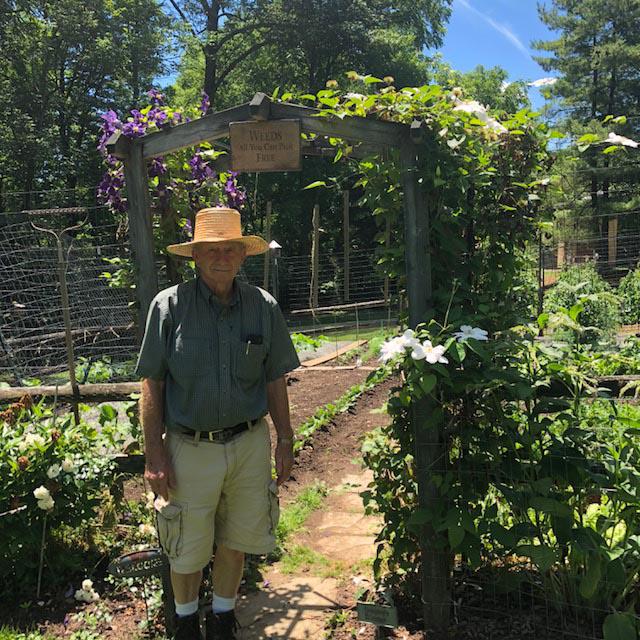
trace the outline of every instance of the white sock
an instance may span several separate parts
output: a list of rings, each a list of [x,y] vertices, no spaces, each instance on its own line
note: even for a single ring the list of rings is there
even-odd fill
[[[178,617],[183,617],[191,615],[198,611],[198,599],[191,602],[182,604],[175,602],[175,607],[176,613]]]
[[[224,598],[219,596],[214,592],[212,596],[212,609],[213,613],[222,613],[230,611],[234,609],[236,601],[236,597],[230,598]]]

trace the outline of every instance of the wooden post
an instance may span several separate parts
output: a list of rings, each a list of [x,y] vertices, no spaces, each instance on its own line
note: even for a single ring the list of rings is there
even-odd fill
[[[344,302],[347,303],[350,301],[350,228],[350,195],[348,190],[344,190],[342,193],[343,197],[343,226],[344,266]]]
[[[617,247],[618,225],[618,217],[615,216],[608,219],[608,263],[610,267],[614,268],[617,261]]]
[[[388,251],[390,243],[391,228],[390,225],[390,219],[387,215],[385,223],[385,251]],[[384,279],[383,291],[383,295],[384,301],[388,303],[389,297],[389,277],[387,273]]]
[[[402,144],[400,153],[404,199],[405,257],[409,303],[409,324],[413,329],[421,322],[428,320],[432,297],[430,249],[429,244],[429,214],[422,197],[417,174],[417,146],[408,138]],[[421,527],[420,535],[422,600],[425,629],[432,640],[443,640],[448,637],[449,613],[451,599],[449,579],[450,567],[450,554],[446,537],[435,531],[429,523]],[[413,402],[411,415],[415,441],[415,458],[419,508],[426,513],[434,513],[434,507],[439,501],[438,489],[431,479],[432,472],[444,471],[445,459],[442,411],[431,397],[427,397]]]
[[[264,254],[263,277],[263,289],[269,291],[269,273],[271,257],[271,250],[269,250]],[[266,204],[265,236],[267,243],[271,243],[271,224],[272,202],[270,199]]]
[[[316,309],[318,306],[319,272],[319,236],[320,214],[320,209],[319,204],[315,204],[313,210],[312,224],[313,224],[312,248],[311,257],[311,274],[310,297],[310,308]]]
[[[565,241],[558,241],[557,253],[556,266],[558,269],[562,269],[566,261],[565,248]]]
[[[158,282],[154,256],[154,247],[148,189],[148,179],[142,145],[128,141],[128,154],[123,158],[128,201],[128,212],[129,232],[134,266],[136,290],[136,296],[138,307],[138,333],[141,338],[144,331],[148,309],[158,290]]]

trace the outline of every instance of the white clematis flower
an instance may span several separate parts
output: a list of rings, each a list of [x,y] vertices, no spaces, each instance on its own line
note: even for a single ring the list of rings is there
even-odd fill
[[[640,143],[631,139],[619,135],[614,133],[615,132],[610,132],[605,142],[615,145],[620,145],[634,148],[638,148],[640,145]]]
[[[482,121],[484,125],[497,133],[506,133],[507,129],[494,118],[490,117],[485,106],[476,101],[466,101],[456,100],[456,105],[453,110],[455,112],[465,112],[476,117],[478,120]]]
[[[441,345],[435,346],[428,340],[427,340],[420,344],[419,344],[412,350],[411,357],[416,360],[421,360],[425,359],[430,364],[440,363],[447,364],[448,360],[445,356],[444,358],[445,347]]]
[[[61,466],[58,464],[53,464],[47,471],[47,476],[51,479],[53,479],[59,476],[61,470]]]
[[[75,469],[75,465],[72,459],[70,458],[66,458],[62,463],[62,470],[67,473],[72,473]]]
[[[33,492],[34,497],[38,500],[45,500],[51,498],[50,492],[45,486],[41,485],[40,487],[36,488]]]
[[[387,362],[399,355],[403,354],[406,349],[401,337],[396,337],[387,341],[381,345],[380,353],[381,353],[379,360],[383,362]]]
[[[469,325],[463,325],[460,327],[460,331],[453,333],[454,337],[460,342],[471,338],[480,341],[488,341],[488,332],[478,327],[472,327]]]
[[[88,592],[92,590],[93,586],[93,582],[89,579],[85,579],[82,583],[82,590],[86,591]]]
[[[49,510],[53,509],[55,502],[51,496],[46,497],[48,498],[41,499],[37,501],[37,506],[41,509],[45,511],[49,511]]]

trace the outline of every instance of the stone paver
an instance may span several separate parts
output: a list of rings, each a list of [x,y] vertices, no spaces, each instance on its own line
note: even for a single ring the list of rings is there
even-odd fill
[[[277,563],[265,574],[265,586],[262,590],[243,599],[238,607],[238,617],[244,629],[241,638],[245,640],[271,640],[277,638],[296,640],[321,639],[325,633],[324,624],[331,611],[340,609],[340,604],[337,600],[338,582],[335,578],[324,578],[307,575],[294,576],[280,574]],[[321,510],[312,514],[305,524],[305,530],[296,535],[291,542],[308,547],[335,562],[342,562],[347,566],[375,557],[375,537],[380,525],[379,518],[364,515],[364,508],[359,493],[365,489],[372,477],[371,472],[344,475],[332,488]]]

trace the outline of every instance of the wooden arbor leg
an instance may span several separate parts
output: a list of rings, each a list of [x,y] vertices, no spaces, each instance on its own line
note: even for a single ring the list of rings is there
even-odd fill
[[[133,257],[136,289],[136,297],[138,305],[138,333],[140,337],[144,331],[148,309],[158,290],[158,282],[155,264],[153,234],[148,189],[148,179],[142,145],[129,142],[123,158],[128,201],[128,210],[129,232]]]
[[[431,306],[431,265],[429,241],[429,214],[424,202],[417,179],[417,149],[412,141],[407,140],[400,149],[404,198],[405,256],[409,305],[409,324],[413,328],[427,319]],[[448,635],[451,597],[450,592],[450,568],[448,544],[446,538],[434,531],[430,523],[422,526],[420,534],[422,602],[425,628],[429,633],[428,637],[433,640],[444,640]],[[417,477],[419,506],[421,510],[433,511],[439,501],[438,490],[431,480],[432,470],[440,471],[445,465],[442,412],[431,397],[414,402],[411,416],[414,432],[416,472]]]

